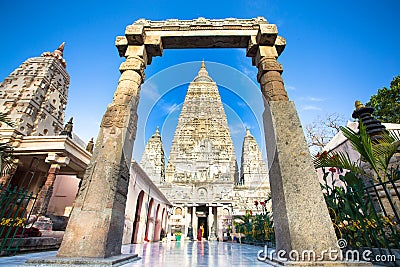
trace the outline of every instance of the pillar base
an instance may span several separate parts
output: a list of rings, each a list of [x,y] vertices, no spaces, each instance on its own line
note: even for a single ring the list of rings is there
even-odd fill
[[[120,266],[133,261],[139,260],[138,254],[121,254],[121,255],[104,258],[91,258],[75,257],[71,258],[65,257],[50,257],[42,259],[31,259],[26,261],[25,265],[36,266],[72,266],[76,265],[85,266]]]

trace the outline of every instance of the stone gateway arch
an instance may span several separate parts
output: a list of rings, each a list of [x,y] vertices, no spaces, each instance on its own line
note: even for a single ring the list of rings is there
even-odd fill
[[[257,77],[265,100],[264,125],[268,157],[273,166],[269,169],[277,248],[287,251],[295,250],[301,253],[306,250],[314,250],[318,256],[324,250],[337,248],[335,234],[311,159],[295,106],[288,98],[281,75],[283,68],[277,61],[278,56],[284,51],[286,40],[279,36],[276,25],[270,23],[262,17],[253,19],[236,19],[232,18],[213,20],[206,19],[153,21],[141,19],[126,27],[125,36],[116,37],[116,44],[120,56],[127,59],[120,66],[121,75],[112,101],[103,117],[93,156],[87,169],[57,257],[64,258],[78,257],[89,258],[106,258],[120,255],[124,224],[124,219],[129,177],[129,168],[137,126],[137,112],[140,88],[145,78],[144,70],[152,61],[153,57],[162,55],[164,49],[205,48],[246,48],[247,55],[258,69]]]

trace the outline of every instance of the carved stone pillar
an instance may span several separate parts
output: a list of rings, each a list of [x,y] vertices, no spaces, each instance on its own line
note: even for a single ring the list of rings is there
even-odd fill
[[[198,224],[196,212],[196,206],[193,206],[192,209],[192,220],[193,236],[194,240],[197,240]]]
[[[208,238],[210,241],[215,240],[216,240],[215,229],[215,222],[214,218],[213,207],[211,206],[209,206],[208,227]]]
[[[120,65],[121,76],[112,102],[108,107],[102,121],[91,161],[87,169],[77,198],[60,248],[56,257],[76,257],[105,258],[121,254],[121,249],[125,214],[125,210],[129,179],[129,169],[136,132],[137,122],[137,109],[140,87],[144,80],[144,71],[147,62],[147,58],[145,46],[130,46],[126,52],[127,60]]]
[[[48,207],[50,200],[53,193],[54,183],[61,167],[69,164],[69,157],[60,157],[56,154],[49,154],[45,161],[51,164],[48,172],[46,180],[44,184],[39,192],[35,205],[32,211],[33,215],[34,214],[46,215]]]
[[[257,80],[259,81],[261,87],[261,91],[266,101],[289,101],[288,97],[281,74],[283,71],[282,65],[277,62],[278,55],[275,47],[267,46],[260,46],[258,50],[255,58],[255,62],[257,66],[258,70]]]
[[[51,164],[50,168],[49,168],[47,177],[45,183],[42,187],[38,194],[37,200],[34,207],[32,211],[33,214],[38,214],[45,215],[47,212],[48,205],[51,197],[53,193],[53,186],[57,175],[60,169],[60,165],[58,164]]]
[[[266,47],[261,45],[254,60],[258,69],[258,80],[261,86],[262,93],[265,99],[264,126],[268,157],[268,161],[273,163],[269,171],[274,219],[274,224],[276,239],[276,250],[283,250],[289,253],[292,249],[301,254],[304,250],[313,250],[317,255],[321,255],[322,251],[332,249],[337,249],[335,233],[311,159],[299,118],[293,102],[289,101],[281,75],[283,68],[276,60],[278,56],[275,46]]]
[[[188,220],[189,215],[188,211],[188,207],[186,205],[184,208],[184,230],[182,234],[182,235],[187,236],[188,232],[189,224],[190,224],[190,220]]]

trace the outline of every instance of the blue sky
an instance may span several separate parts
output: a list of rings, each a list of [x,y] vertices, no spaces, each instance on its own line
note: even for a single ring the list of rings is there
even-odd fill
[[[284,0],[268,1],[122,1],[70,1],[1,1],[0,6],[2,13],[0,20],[1,37],[0,48],[0,81],[29,57],[39,56],[43,51],[53,51],[61,42],[66,41],[65,56],[71,80],[66,117],[74,116],[74,131],[85,140],[97,135],[101,118],[114,93],[119,77],[118,66],[123,61],[114,45],[115,37],[124,34],[125,27],[140,18],[162,20],[170,18],[191,19],[199,17],[214,18],[224,18],[229,17],[248,18],[263,16],[271,23],[277,24],[280,35],[287,39],[287,47],[279,59],[284,68],[283,76],[290,99],[294,101],[298,109],[302,123],[306,124],[328,113],[337,112],[350,119],[355,99],[366,102],[377,89],[389,85],[392,78],[400,73],[400,23],[398,19],[399,1],[294,1]],[[173,125],[176,121],[186,88],[184,84],[191,81],[198,70],[200,60],[206,59],[210,74],[217,83],[226,85],[222,94],[237,153],[241,151],[241,140],[245,133],[240,130],[246,125],[253,129],[260,145],[263,141],[256,118],[260,103],[246,103],[244,94],[252,89],[251,96],[259,96],[258,86],[254,78],[256,70],[241,49],[227,49],[215,50],[199,49],[195,50],[166,50],[162,57],[155,58],[146,70],[146,82],[143,86],[141,101],[147,99],[149,107],[164,108],[163,118],[138,113],[140,117],[150,118],[138,125],[138,138],[135,144],[134,157],[139,161],[144,143],[158,124],[161,128],[164,140],[172,140]],[[185,62],[191,62],[185,80],[167,87],[175,92],[164,95],[160,101],[160,92],[165,90],[165,81],[155,76],[161,71]],[[249,76],[248,83],[240,88],[234,88],[222,80],[224,67],[218,68],[216,63],[227,65]],[[249,106],[250,110],[241,109],[240,105]],[[242,122],[242,126],[235,127]]]

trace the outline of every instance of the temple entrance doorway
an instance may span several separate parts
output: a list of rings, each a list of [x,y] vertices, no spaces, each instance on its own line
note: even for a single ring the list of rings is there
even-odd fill
[[[198,220],[198,227],[197,231],[199,231],[202,226],[203,230],[203,233],[202,238],[204,238],[208,239],[208,219],[207,221],[208,215],[208,208],[206,205],[202,205],[197,207],[196,213]]]

